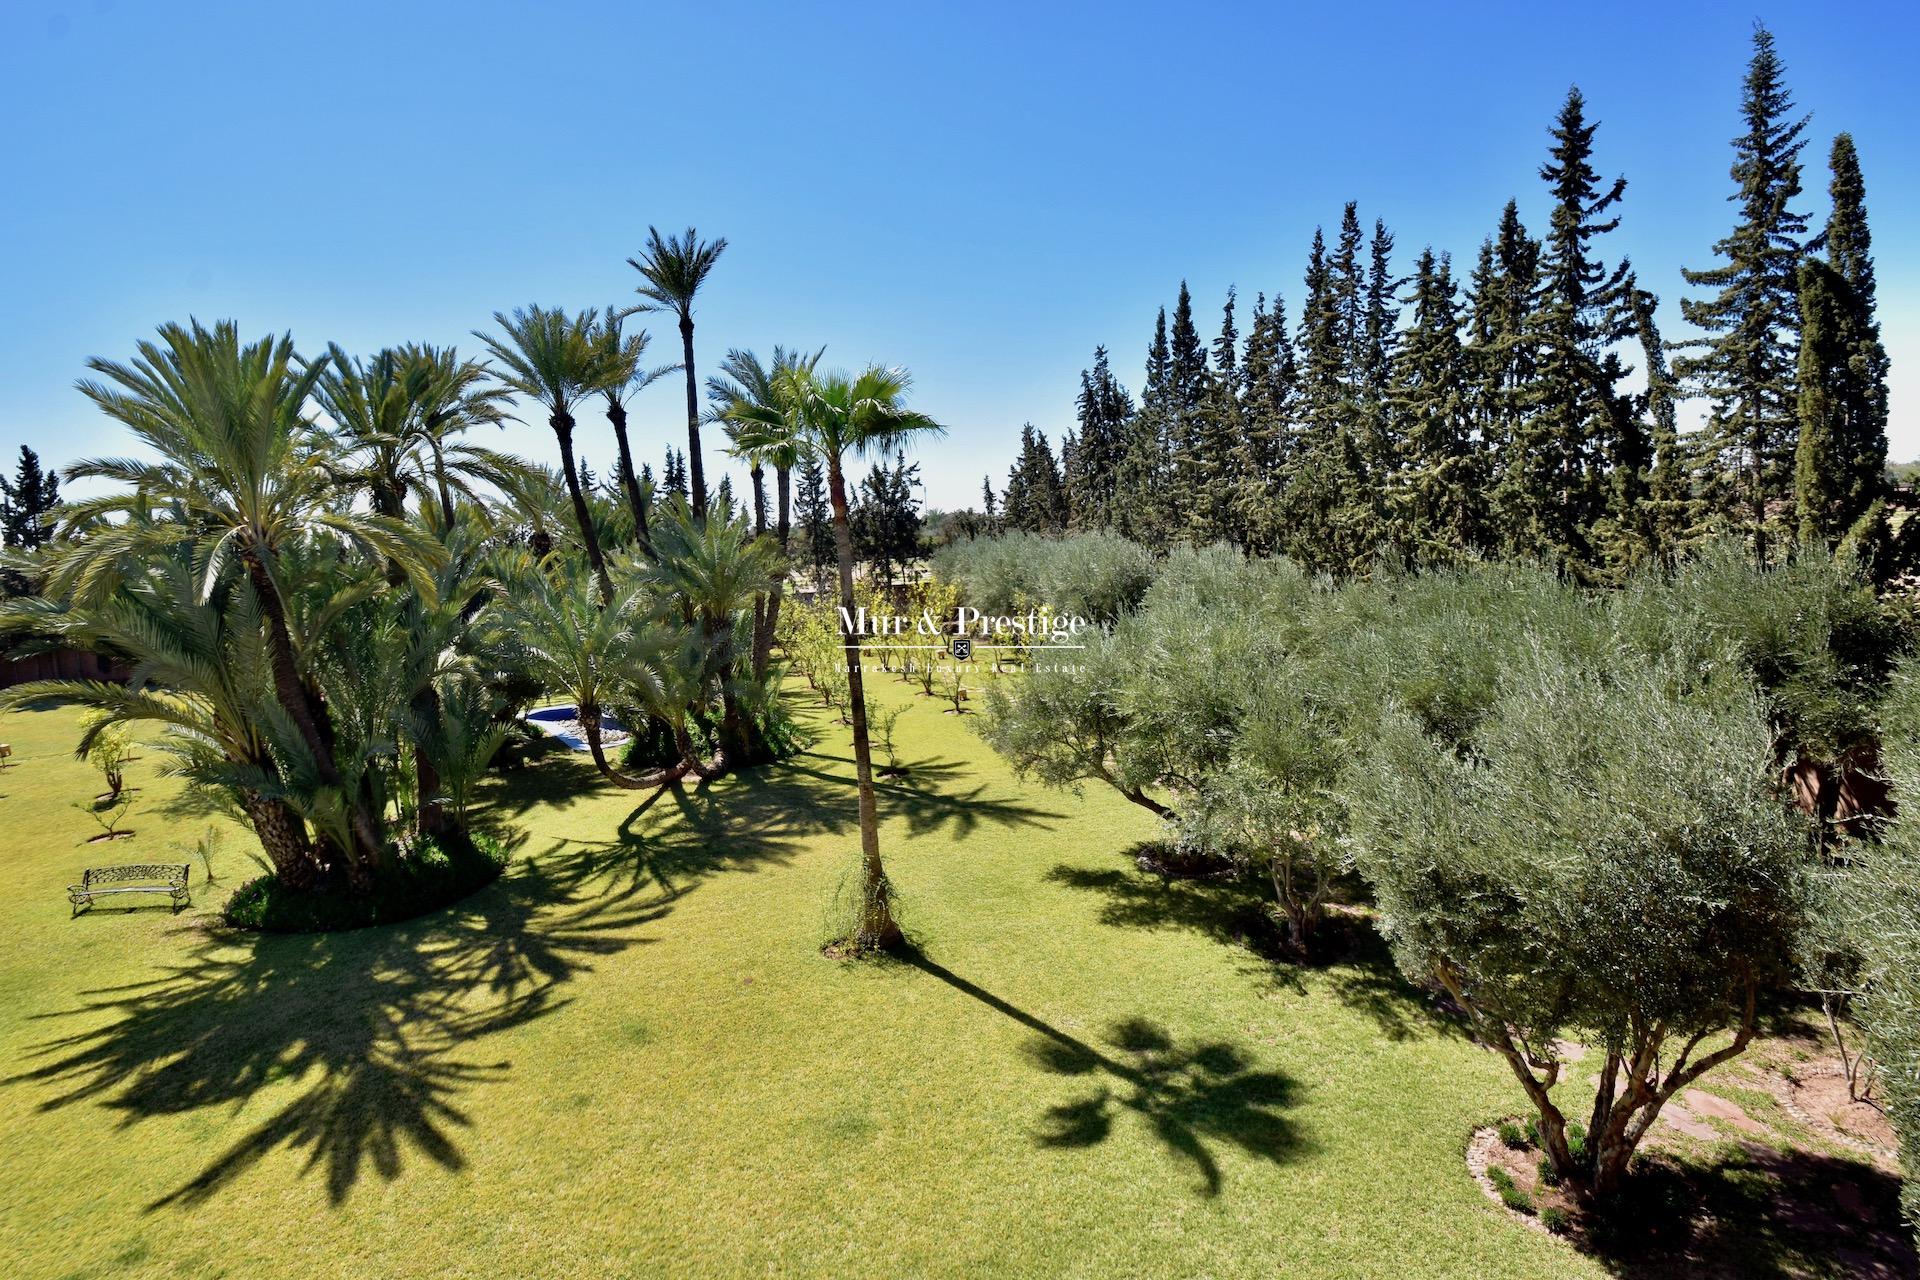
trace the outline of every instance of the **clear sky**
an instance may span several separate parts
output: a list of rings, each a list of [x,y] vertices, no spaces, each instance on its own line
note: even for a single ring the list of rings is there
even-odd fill
[[[1137,390],[1153,313],[1188,278],[1209,337],[1225,290],[1282,292],[1295,316],[1308,238],[1351,198],[1397,233],[1404,264],[1427,242],[1468,263],[1510,194],[1539,230],[1546,128],[1569,83],[1580,83],[1600,124],[1597,163],[1630,182],[1612,252],[1630,254],[1676,336],[1680,265],[1701,265],[1730,221],[1728,164],[1752,19],[1773,26],[1799,106],[1811,112],[1807,207],[1825,217],[1825,151],[1834,131],[1851,130],[1862,153],[1894,382],[1894,455],[1920,456],[1920,129],[1912,94],[1920,21],[1905,3],[1531,5],[953,5],[334,3],[326,6],[7,0],[0,8],[0,450],[30,442],[52,463],[123,446],[71,387],[90,354],[122,358],[162,320],[233,317],[250,333],[290,330],[305,351],[333,340],[358,353],[406,340],[462,343],[497,310],[533,302],[574,307],[631,301],[633,255],[650,222],[731,240],[697,312],[702,373],[727,346],[827,345],[830,364],[903,363],[917,375],[916,403],[953,428],[919,455],[936,506],[974,502],[983,472],[1002,482],[1023,419],[1059,439],[1095,343],[1108,343],[1123,381]],[[685,434],[678,386],[644,392],[634,415],[644,458]],[[541,417],[488,442],[546,459],[556,456]],[[604,471],[611,439],[588,431],[582,451]],[[655,323],[663,360],[675,335]]]

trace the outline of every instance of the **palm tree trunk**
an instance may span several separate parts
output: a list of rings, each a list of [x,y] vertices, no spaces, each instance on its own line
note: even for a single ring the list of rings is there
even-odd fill
[[[854,944],[860,949],[888,949],[899,944],[903,938],[891,911],[891,889],[881,859],[878,835],[877,802],[873,781],[858,634],[843,629],[843,652],[848,670],[848,698],[855,758],[862,862],[862,895],[861,918]],[[829,456],[829,482],[837,555],[841,605],[850,615],[854,608],[853,556],[846,489],[838,455]]]
[[[693,513],[696,518],[703,521],[707,513],[707,497],[700,437],[697,386],[694,358],[694,325],[690,314],[682,312],[679,323],[680,334],[682,338],[688,420],[688,463]]]
[[[552,413],[549,421],[558,441],[562,459],[564,477],[589,559],[599,583],[603,604],[610,602],[614,593],[586,499],[580,485],[572,445],[573,419],[569,413]]]
[[[439,794],[441,789],[439,774],[427,751],[416,742],[414,748],[416,795],[416,822],[418,834],[424,837],[435,837],[445,834],[451,825]],[[440,700],[436,689],[429,683],[416,694],[413,700],[413,709],[418,722],[436,725],[440,719]]]
[[[691,766],[692,744],[683,729],[677,729],[675,741],[684,743],[682,760],[651,774],[637,777],[616,770],[606,756],[601,735],[601,711],[597,704],[576,704],[576,712],[588,746],[590,755],[597,769],[607,780],[624,789],[645,789],[665,785],[683,776]]]
[[[320,719],[326,713],[310,696],[300,676],[282,600],[256,548],[249,547],[243,553],[250,580],[268,631],[268,649],[276,698],[291,719],[312,756],[321,784],[347,793],[333,750],[329,732],[323,732]],[[350,797],[350,821],[357,848],[357,862],[370,869],[379,865],[383,841],[357,788]]]
[[[241,802],[281,885],[293,891],[305,891],[313,887],[319,870],[304,823],[285,801],[267,797],[256,791],[242,791]]]
[[[781,553],[781,563],[768,596],[765,623],[752,657],[754,678],[757,685],[765,682],[770,664],[771,647],[776,633],[789,567],[791,473],[789,467],[783,465],[776,469],[776,500],[777,506],[776,537]]]
[[[643,552],[649,550],[647,523],[642,496],[632,461],[627,428],[627,413],[623,405],[616,401],[610,401],[607,412],[615,434],[618,450],[620,481],[630,506],[635,523],[636,539]]]

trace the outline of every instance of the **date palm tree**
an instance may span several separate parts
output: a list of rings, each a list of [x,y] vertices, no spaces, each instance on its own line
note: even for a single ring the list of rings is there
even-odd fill
[[[848,456],[884,456],[920,437],[943,434],[945,428],[927,415],[903,406],[912,379],[905,369],[870,366],[857,375],[836,372],[822,375],[808,365],[796,365],[783,374],[784,394],[791,398],[798,445],[803,456],[821,461],[826,466],[837,556],[840,604],[849,615],[854,611],[854,564],[844,463]],[[859,636],[843,629],[842,644],[848,675],[848,698],[855,758],[862,860],[862,897],[853,945],[857,950],[886,949],[897,945],[902,937],[891,910],[892,891],[881,859]]]
[[[126,682],[56,679],[21,684],[0,693],[0,710],[19,708],[42,698],[60,698],[93,712],[81,748],[108,726],[137,723],[162,729],[162,745],[196,781],[224,784],[252,825],[280,883],[295,890],[310,887],[319,868],[305,822],[290,803],[264,727],[272,722],[273,680],[257,603],[241,582],[217,583],[210,593],[201,593],[202,569],[184,542],[138,558],[109,595],[87,606],[33,595],[0,602],[0,635],[19,638],[25,648],[40,642],[113,656],[131,671]]]
[[[485,361],[461,358],[456,348],[410,343],[399,348],[408,397],[413,411],[412,432],[419,445],[421,480],[431,480],[439,502],[442,529],[454,524],[454,493],[475,499],[474,480],[500,487],[527,465],[516,457],[457,439],[461,434],[478,425],[504,426],[510,390],[491,379]]]
[[[417,527],[342,506],[308,404],[328,360],[300,361],[289,335],[242,344],[233,321],[161,325],[158,341],[143,341],[130,365],[94,358],[87,365],[104,381],[82,380],[80,390],[109,416],[123,423],[160,459],[106,458],[81,460],[67,468],[68,478],[115,482],[121,489],[68,505],[63,519],[68,529],[87,528],[87,537],[49,580],[55,593],[71,591],[83,604],[112,588],[126,556],[187,540],[196,546],[206,596],[235,568],[249,581],[260,610],[277,701],[298,733],[321,785],[344,790],[321,693],[306,677],[290,623],[280,562],[317,540],[337,542],[395,567],[419,589],[428,592],[441,549]],[[363,870],[379,865],[384,845],[376,814],[360,799],[347,802],[354,849],[344,851]],[[172,519],[155,518],[162,504],[171,505]]]
[[[700,413],[695,366],[693,304],[695,296],[728,244],[724,238],[701,242],[691,226],[680,236],[662,237],[656,228],[649,227],[648,242],[639,257],[627,260],[644,278],[636,290],[643,300],[642,309],[675,314],[682,341],[689,440],[688,461],[693,512],[697,519],[704,519],[708,509],[700,435]]]
[[[760,494],[762,468],[770,465],[775,471],[776,508],[775,535],[781,558],[763,607],[757,609],[751,662],[756,682],[765,682],[789,565],[791,522],[791,482],[793,469],[801,460],[800,429],[789,377],[794,370],[813,371],[824,353],[823,347],[810,355],[775,346],[770,366],[750,351],[730,350],[721,364],[721,375],[709,380],[709,397],[715,401],[736,455],[749,460],[758,511],[764,507]]]
[[[631,334],[623,334],[623,322],[631,312],[608,308],[595,334],[601,357],[600,381],[595,388],[606,399],[606,412],[615,435],[618,455],[619,482],[631,508],[637,541],[644,553],[650,546],[646,497],[643,493],[633,463],[627,428],[627,399],[674,370],[671,365],[647,369],[642,367],[651,336],[644,330]]]
[[[505,337],[475,332],[502,367],[493,375],[508,387],[544,406],[561,454],[562,470],[587,555],[605,603],[613,598],[613,587],[579,475],[573,448],[574,406],[603,382],[605,355],[596,337],[598,315],[592,308],[571,316],[563,310],[534,306],[517,309],[510,316],[496,311],[493,318]]]

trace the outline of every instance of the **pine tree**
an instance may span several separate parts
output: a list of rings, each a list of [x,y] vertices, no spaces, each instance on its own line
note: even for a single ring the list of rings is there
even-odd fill
[[[1278,546],[1278,504],[1292,426],[1297,376],[1296,364],[1282,300],[1276,295],[1270,311],[1262,294],[1257,297],[1241,367],[1241,431],[1235,468],[1235,522],[1249,551],[1271,554]]]
[[[689,498],[688,474],[684,455],[677,452],[672,446],[667,446],[663,469],[662,488],[670,497]]]
[[[1001,527],[1001,515],[998,501],[992,489],[990,477],[983,477],[983,499],[984,517],[989,533],[998,533]]]
[[[1630,266],[1624,261],[1610,268],[1595,254],[1595,240],[1618,226],[1618,216],[1603,217],[1624,195],[1625,178],[1603,184],[1591,162],[1597,122],[1587,121],[1583,94],[1572,87],[1550,131],[1554,143],[1539,173],[1552,190],[1553,204],[1536,271],[1536,285],[1524,335],[1537,363],[1522,400],[1526,416],[1517,426],[1515,444],[1530,497],[1516,539],[1517,549],[1571,567],[1591,563],[1591,525],[1605,513],[1607,472],[1634,437],[1631,402],[1618,386],[1628,373],[1615,345],[1630,336]]]
[[[1661,564],[1671,566],[1692,534],[1695,517],[1688,452],[1678,433],[1676,387],[1666,360],[1665,348],[1654,314],[1659,299],[1648,291],[1635,288],[1631,300],[1636,330],[1647,367],[1646,416],[1649,422],[1652,459],[1644,507],[1644,521],[1649,553]]]
[[[827,566],[834,563],[836,558],[833,527],[824,468],[818,461],[808,460],[801,464],[796,500],[796,511],[802,546],[808,558],[812,580],[817,588],[823,581]]]
[[[1022,428],[1019,457],[1009,473],[1002,500],[1003,520],[1007,528],[1049,534],[1062,532],[1066,528],[1068,514],[1064,486],[1059,467],[1044,434],[1027,422]]]
[[[1850,134],[1837,135],[1830,156],[1832,209],[1823,237],[1827,258],[1807,258],[1800,265],[1799,300],[1802,330],[1797,372],[1799,433],[1795,459],[1795,503],[1801,537],[1834,546],[1884,496],[1888,414],[1887,361],[1876,316],[1876,285],[1858,156]]]
[[[30,550],[46,545],[53,533],[44,518],[59,506],[58,479],[53,473],[44,472],[37,452],[21,444],[14,479],[10,482],[0,475],[0,537],[8,548]]]
[[[1116,471],[1116,528],[1126,537],[1148,545],[1161,542],[1170,523],[1167,485],[1169,432],[1172,415],[1172,361],[1165,308],[1158,313],[1147,356],[1146,377],[1139,410],[1132,415],[1122,441]]]
[[[1200,403],[1194,409],[1186,439],[1185,472],[1188,478],[1188,535],[1196,545],[1206,545],[1220,541],[1246,542],[1236,514],[1235,493],[1242,431],[1238,361],[1239,340],[1235,317],[1236,292],[1230,287],[1223,311],[1222,328],[1212,347],[1212,365]]]
[[[1471,399],[1482,451],[1490,462],[1489,520],[1494,547],[1502,554],[1516,554],[1532,543],[1526,532],[1534,526],[1535,479],[1544,466],[1530,454],[1539,446],[1525,426],[1526,406],[1535,371],[1535,350],[1528,343],[1527,322],[1536,286],[1540,248],[1520,219],[1517,203],[1510,199],[1504,207],[1495,237],[1483,243],[1472,278],[1468,357],[1474,385]]]
[[[1278,515],[1281,551],[1311,570],[1349,573],[1361,567],[1373,544],[1373,530],[1365,525],[1366,495],[1362,460],[1352,429],[1354,335],[1360,314],[1359,225],[1354,207],[1349,205],[1343,223],[1341,250],[1329,256],[1322,231],[1316,229],[1309,255],[1299,342],[1299,404],[1296,433],[1285,464]]]
[[[1409,301],[1413,315],[1394,364],[1389,403],[1403,434],[1398,473],[1387,497],[1392,540],[1404,553],[1421,562],[1449,562],[1464,559],[1485,542],[1485,487],[1480,458],[1474,444],[1467,355],[1460,339],[1460,311],[1450,261],[1426,248],[1418,258]]]
[[[1774,506],[1788,500],[1798,423],[1797,366],[1799,266],[1807,217],[1789,208],[1801,192],[1799,157],[1806,117],[1796,118],[1770,31],[1756,23],[1743,96],[1744,132],[1734,140],[1733,196],[1740,213],[1732,231],[1712,247],[1724,265],[1681,273],[1689,284],[1715,291],[1710,296],[1681,300],[1683,318],[1710,336],[1679,344],[1680,350],[1698,353],[1675,359],[1675,372],[1712,402],[1706,429],[1712,460],[1713,497],[1739,505],[1741,521],[1753,537],[1757,557],[1765,563]]]
[[[1065,479],[1072,522],[1075,528],[1108,528],[1114,524],[1118,477],[1129,423],[1134,411],[1130,396],[1112,375],[1105,346],[1096,347],[1093,369],[1082,372],[1077,406],[1079,429],[1070,451],[1062,447],[1067,460]]]

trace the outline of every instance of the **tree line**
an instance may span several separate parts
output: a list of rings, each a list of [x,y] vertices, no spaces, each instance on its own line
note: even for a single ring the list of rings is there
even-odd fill
[[[1892,555],[1886,471],[1887,361],[1876,319],[1876,288],[1860,161],[1850,134],[1838,134],[1828,155],[1830,214],[1817,232],[1801,205],[1805,116],[1797,114],[1771,32],[1756,25],[1732,167],[1734,226],[1711,246],[1712,265],[1683,271],[1682,314],[1697,336],[1669,341],[1654,320],[1658,301],[1629,262],[1607,250],[1622,215],[1627,179],[1604,177],[1586,97],[1571,88],[1550,129],[1550,151],[1539,171],[1550,201],[1544,228],[1528,229],[1511,199],[1463,279],[1449,255],[1424,247],[1403,276],[1392,231],[1348,202],[1332,239],[1315,230],[1296,322],[1279,295],[1256,294],[1250,316],[1229,289],[1216,336],[1204,338],[1187,285],[1155,319],[1138,400],[1115,378],[1105,346],[1081,376],[1076,423],[1057,451],[1029,423],[1000,496],[984,485],[985,526],[1031,531],[1108,529],[1147,545],[1224,542],[1325,572],[1362,572],[1382,554],[1429,563],[1488,557],[1543,559],[1591,581],[1618,581],[1642,562],[1670,563],[1686,548],[1729,533],[1746,539],[1760,562],[1800,539],[1850,545],[1883,565]],[[1682,433],[1677,410],[1690,397],[1706,401],[1704,429]]]

